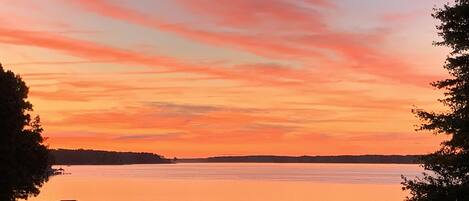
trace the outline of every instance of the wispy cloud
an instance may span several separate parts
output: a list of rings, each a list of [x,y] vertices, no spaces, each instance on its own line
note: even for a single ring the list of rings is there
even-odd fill
[[[181,6],[187,8],[196,16],[206,16],[209,20],[208,24],[218,27],[234,28],[240,30],[235,32],[218,31],[203,27],[194,27],[194,25],[178,24],[167,26],[168,23],[159,20],[150,15],[133,10],[121,5],[101,0],[97,1],[80,0],[77,4],[97,14],[137,24],[151,28],[175,33],[197,40],[216,45],[239,48],[265,56],[280,58],[290,55],[299,60],[317,60],[339,70],[345,67],[352,70],[367,73],[394,80],[415,84],[425,84],[438,77],[418,73],[412,70],[412,66],[405,61],[391,54],[387,54],[377,48],[383,43],[391,30],[376,29],[370,32],[358,33],[338,31],[326,26],[328,22],[318,13],[313,10],[308,10],[293,3],[279,0],[273,1],[266,6],[255,6],[262,2],[254,1],[236,1],[236,5],[229,3],[215,4],[197,0],[180,2]],[[272,25],[275,30],[261,26],[264,23]],[[343,58],[343,60],[335,61],[334,57],[330,57],[331,54]],[[293,33],[282,34],[282,30],[288,30]],[[239,17],[241,12],[243,17]]]

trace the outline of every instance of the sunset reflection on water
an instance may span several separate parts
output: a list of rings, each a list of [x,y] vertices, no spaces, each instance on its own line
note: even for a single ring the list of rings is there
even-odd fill
[[[230,164],[187,164],[153,165],[97,166],[75,166],[63,167],[71,174],[54,177],[43,187],[40,196],[29,200],[36,201],[49,201],[71,199],[75,199],[79,201],[99,201],[103,200],[124,201],[132,200],[139,201],[216,201],[223,200],[232,201],[259,200],[282,201],[301,201],[306,200],[335,201],[351,200],[370,201],[380,200],[385,201],[392,201],[403,200],[407,192],[402,191],[399,183],[401,174],[408,176],[416,175],[422,170],[416,165],[370,164],[248,164],[232,163]]]

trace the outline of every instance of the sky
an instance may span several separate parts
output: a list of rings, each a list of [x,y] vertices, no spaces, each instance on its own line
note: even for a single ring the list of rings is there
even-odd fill
[[[445,110],[436,100],[442,97],[442,92],[432,88],[428,83],[448,76],[442,67],[449,49],[432,46],[432,42],[439,39],[434,26],[439,23],[431,17],[432,8],[444,5],[444,0],[219,0],[66,0],[0,0],[0,60],[5,68],[20,74],[30,87],[29,99],[34,105],[34,113],[41,116],[47,142],[51,148],[79,148],[124,151],[138,151],[158,153],[168,157],[199,157],[221,155],[275,154],[284,155],[396,154],[414,154],[427,153],[436,149],[445,137],[414,131],[419,122],[410,111],[415,107],[438,111]]]

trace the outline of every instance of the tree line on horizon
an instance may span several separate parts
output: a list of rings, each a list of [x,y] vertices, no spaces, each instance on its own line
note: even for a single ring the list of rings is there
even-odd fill
[[[418,163],[418,158],[422,155],[348,155],[326,156],[287,156],[265,155],[231,156],[221,156],[202,158],[180,158],[168,159],[157,154],[142,152],[126,152],[108,151],[96,150],[74,149],[50,149],[50,157],[54,165],[113,165],[136,164],[151,164],[174,163],[260,163],[372,163],[403,164],[414,164]]]
[[[286,156],[264,155],[254,155],[250,156],[221,156],[204,158],[184,159],[178,159],[177,162],[186,162],[219,163],[358,163],[391,164],[416,164],[419,162],[418,159],[421,155],[348,155],[326,156]]]
[[[137,164],[159,164],[172,163],[172,160],[164,158],[164,157],[157,154],[140,152],[123,152],[109,151],[93,150],[77,149],[73,150],[67,149],[50,149],[50,156],[54,165],[114,165]]]
[[[425,173],[419,178],[404,178],[403,184],[403,190],[407,190],[411,193],[405,200],[410,201],[460,201],[469,200],[469,0],[455,0],[440,8],[436,8],[432,16],[441,22],[437,27],[438,33],[442,40],[434,45],[449,47],[451,51],[443,67],[449,72],[450,78],[431,83],[435,88],[444,90],[445,98],[438,100],[446,106],[448,110],[443,112],[430,112],[420,109],[413,110],[414,114],[423,121],[418,130],[432,131],[436,134],[444,134],[449,136],[449,140],[442,142],[440,149],[433,153],[419,157],[422,167],[429,173]],[[54,172],[51,166],[53,161],[42,135],[43,131],[39,117],[32,117],[33,106],[28,100],[29,88],[19,75],[7,70],[0,64],[0,201],[14,201],[18,199],[25,199],[39,194],[40,188]],[[74,156],[78,161],[87,159],[97,163],[101,160],[110,163],[123,163],[127,161],[137,162],[167,160],[158,155],[138,153],[135,155],[131,153],[101,152],[91,152],[84,149],[74,153],[56,149],[52,154],[57,154],[59,160],[65,161],[70,157]],[[220,160],[224,158],[213,158],[212,160]]]

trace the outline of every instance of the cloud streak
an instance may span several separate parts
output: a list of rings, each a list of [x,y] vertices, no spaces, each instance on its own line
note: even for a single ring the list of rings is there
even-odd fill
[[[218,27],[234,28],[241,31],[235,32],[222,32],[192,25],[180,24],[171,24],[161,21],[150,15],[104,0],[93,1],[85,0],[77,0],[77,4],[91,12],[104,16],[155,29],[175,33],[185,37],[215,45],[220,45],[232,48],[240,48],[260,55],[277,58],[288,57],[303,60],[314,59],[339,71],[346,67],[351,70],[367,73],[396,81],[420,85],[425,84],[439,76],[423,75],[413,71],[412,66],[390,54],[381,53],[376,47],[383,43],[390,30],[376,30],[366,33],[352,33],[337,31],[326,26],[326,22],[321,15],[312,10],[307,10],[290,2],[279,0],[272,1],[267,5],[262,6],[259,11],[257,4],[262,2],[245,0],[237,1],[234,6],[232,2],[215,4],[200,0],[180,1],[180,5],[188,9],[196,17],[204,16],[209,19],[208,23]],[[329,56],[331,53],[343,58],[343,61],[337,61]],[[275,34],[282,30],[290,30],[294,33],[286,34]],[[264,23],[273,23],[272,28],[260,26]],[[239,17],[239,13],[249,13],[243,17]],[[318,5],[328,5],[323,0]]]

